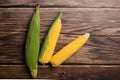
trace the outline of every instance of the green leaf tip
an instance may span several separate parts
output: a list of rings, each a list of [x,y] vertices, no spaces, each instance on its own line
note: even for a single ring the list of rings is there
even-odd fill
[[[41,5],[37,4],[36,8],[39,8],[40,6]]]
[[[33,69],[32,71],[31,69],[31,74],[33,78],[36,78],[37,76],[37,69]]]
[[[58,19],[61,19],[62,17],[62,10],[58,15]]]
[[[37,3],[36,10],[36,11],[39,10],[40,5],[38,4]]]

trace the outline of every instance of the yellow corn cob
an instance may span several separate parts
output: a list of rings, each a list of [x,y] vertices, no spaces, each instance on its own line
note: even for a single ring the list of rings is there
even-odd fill
[[[62,26],[61,21],[62,13],[60,13],[50,28],[49,32],[48,33],[45,38],[43,45],[41,49],[39,60],[42,64],[48,63],[50,60],[53,54],[56,44],[58,38],[60,33],[61,27]]]
[[[50,63],[51,63],[53,67],[57,67],[58,66],[68,58],[72,55],[75,53],[73,52],[75,52],[81,47],[85,44],[88,39],[90,35],[91,34],[87,33],[85,34],[81,36],[80,36],[68,44],[60,50],[51,58]]]

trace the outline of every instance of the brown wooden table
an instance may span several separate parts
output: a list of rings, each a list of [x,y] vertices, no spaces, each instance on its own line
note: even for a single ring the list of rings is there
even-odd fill
[[[44,66],[43,67],[40,63],[39,65],[38,78],[43,79],[48,79],[69,80],[120,80],[120,0],[62,0],[8,0],[0,0],[0,78],[31,78],[31,76],[27,67],[26,66],[24,56],[24,49],[26,34],[28,28],[28,24],[33,13],[35,7],[38,2],[41,6],[40,12],[41,16],[41,39],[43,39],[48,29],[58,13],[62,10],[63,12],[63,16],[62,20],[63,26],[55,51],[56,52],[65,45],[72,40],[81,34],[87,32],[91,33],[91,36],[87,43],[78,51],[58,68],[53,68],[48,64]]]

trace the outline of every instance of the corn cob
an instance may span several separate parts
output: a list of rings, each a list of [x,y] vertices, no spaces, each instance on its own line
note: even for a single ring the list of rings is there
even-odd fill
[[[25,53],[26,63],[30,71],[33,78],[36,77],[37,77],[37,73],[38,61],[39,50],[40,46],[39,47],[40,43],[40,21],[39,8],[39,4],[36,8],[36,11],[34,13],[30,23],[28,32],[27,37],[25,49]]]
[[[80,36],[68,44],[60,50],[54,55],[53,56],[50,61],[50,63],[51,63],[53,67],[57,67],[58,66],[68,58],[76,52],[79,48],[83,46],[88,39],[90,34],[88,33],[85,34],[81,36]]]
[[[49,62],[53,54],[56,44],[57,41],[59,36],[62,25],[61,22],[62,13],[60,13],[57,17],[56,19],[51,26],[49,30],[47,35],[46,36],[41,49],[39,59],[40,63],[45,64]]]

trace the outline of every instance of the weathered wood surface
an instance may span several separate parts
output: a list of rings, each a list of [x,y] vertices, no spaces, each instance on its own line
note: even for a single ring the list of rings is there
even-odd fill
[[[57,14],[60,10],[63,10],[63,20],[62,18],[63,25],[60,37],[57,44],[55,52],[59,50],[61,48],[66,44],[78,36],[78,34],[81,34],[86,32],[90,32],[92,36],[90,38],[88,42],[85,46],[86,47],[81,48],[78,52],[65,62],[66,63],[75,63],[94,64],[120,64],[120,54],[119,56],[120,50],[120,31],[119,22],[120,22],[119,18],[120,18],[119,14],[120,10],[118,9],[94,9],[74,8],[59,8],[61,9],[53,8],[42,8],[41,11],[41,38],[44,38],[44,36]],[[34,10],[32,9],[34,8],[1,8],[0,11],[1,16],[0,19],[0,35],[0,50],[1,54],[0,59],[0,63],[12,63],[23,64],[24,62],[24,48],[26,33],[28,26],[29,21],[32,14]]]
[[[76,63],[93,64],[120,64],[120,54],[119,56],[120,50],[120,36],[91,36],[86,45],[76,52],[76,54],[74,55],[65,62],[66,63]],[[18,32],[14,33],[8,32],[2,32],[0,36],[0,52],[1,54],[0,59],[0,63],[12,63],[23,64],[24,62],[24,50],[25,38],[26,36],[24,32]],[[61,34],[57,43],[57,45],[55,51],[56,52],[64,46],[74,39],[80,35],[65,34]],[[41,38],[42,40],[45,34],[46,33],[41,33]]]
[[[24,50],[25,40],[29,22],[33,13],[36,4],[39,3],[41,7],[40,11],[41,17],[41,45],[43,39],[51,24],[57,15],[60,11],[63,11],[62,23],[63,25],[59,39],[56,46],[55,52],[56,52],[68,43],[74,39],[78,36],[86,32],[92,33],[91,34],[91,36],[87,43],[71,57],[63,63],[60,67],[56,68],[52,68],[48,63],[47,66],[43,66],[39,64],[38,78],[43,79],[47,79],[68,80],[120,80],[120,75],[119,77],[120,71],[120,14],[120,0],[63,0],[65,1],[57,0],[0,0],[0,78],[31,78],[31,76],[29,72],[27,67],[25,65],[24,54]]]
[[[0,0],[0,6],[10,6],[8,7],[13,6],[22,6],[20,7],[25,6],[35,6],[38,2],[41,6],[46,7],[99,7],[104,8],[109,7],[116,8],[120,7],[120,0],[63,0],[65,1],[57,0]]]
[[[53,21],[58,13],[59,12],[62,10],[63,12],[63,16],[62,21],[63,25],[61,33],[78,34],[82,34],[86,32],[90,32],[93,35],[120,35],[120,17],[119,12],[120,14],[120,9],[99,9],[93,8],[95,9],[88,8],[90,9],[80,8],[46,8],[41,8],[41,32],[46,32]],[[0,8],[0,32],[25,32],[27,30],[29,21],[34,10],[32,9],[34,8]]]
[[[83,65],[79,66],[75,65],[69,66],[71,65],[63,65],[65,66],[61,66],[57,68],[53,68],[48,66],[39,66],[38,73],[38,78],[47,79],[68,80],[119,80],[120,78],[119,73],[120,75],[120,67],[116,65],[117,66],[103,66],[105,65],[101,66],[93,65],[94,66],[87,65]],[[0,68],[0,72],[1,70],[0,75],[1,75],[0,78],[31,78],[31,76],[26,66],[22,65],[1,65]]]

